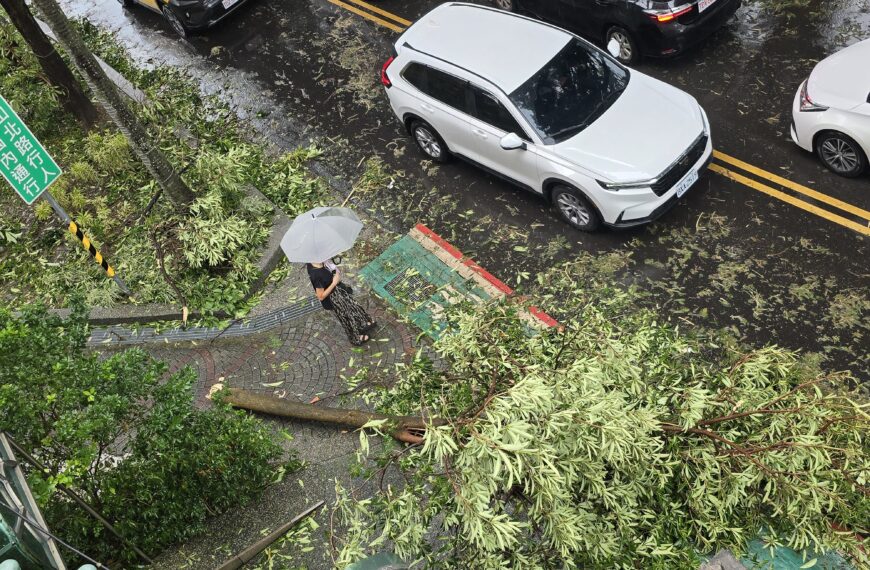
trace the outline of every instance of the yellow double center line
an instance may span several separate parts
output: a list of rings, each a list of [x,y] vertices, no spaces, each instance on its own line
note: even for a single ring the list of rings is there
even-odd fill
[[[395,32],[403,32],[412,22],[361,0],[348,0],[351,4],[338,0],[329,0],[331,3],[378,24]]]
[[[710,170],[765,194],[862,234],[870,236],[870,212],[754,166],[741,160],[718,151],[714,151],[713,155],[717,160],[737,169],[806,197],[819,204],[824,204],[852,216],[847,217],[792,195],[720,164],[711,163]],[[361,0],[327,0],[333,4],[398,33],[403,32],[412,22]]]
[[[834,209],[851,214],[851,219],[827,209],[803,200],[776,188],[716,163],[710,165],[710,170],[751,188],[864,235],[870,236],[870,212],[754,166],[741,160],[718,151],[713,151],[713,157],[720,161],[809,198],[816,202],[830,206]]]

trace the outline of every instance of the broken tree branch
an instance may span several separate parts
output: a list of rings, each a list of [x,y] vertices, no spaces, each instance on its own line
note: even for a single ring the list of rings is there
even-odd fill
[[[234,556],[221,565],[217,570],[237,570],[252,560],[264,550],[287,533],[297,524],[302,520],[324,505],[322,499],[265,537]]]

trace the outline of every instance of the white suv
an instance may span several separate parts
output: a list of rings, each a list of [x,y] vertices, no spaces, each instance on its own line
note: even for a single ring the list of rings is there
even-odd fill
[[[709,123],[697,101],[687,93],[619,64],[613,57],[567,31],[522,16],[482,6],[452,2],[435,8],[405,31],[395,44],[395,55],[383,65],[381,79],[393,109],[427,157],[441,163],[454,154],[549,199],[566,222],[581,230],[594,230],[601,224],[623,227],[647,223],[665,212],[698,178],[713,154]]]
[[[802,83],[794,99],[791,137],[796,144],[808,151],[814,151],[826,167],[835,173],[847,177],[858,177],[867,169],[870,152],[870,74],[867,69],[870,62],[870,38],[852,45],[828,57],[816,65],[807,80]]]

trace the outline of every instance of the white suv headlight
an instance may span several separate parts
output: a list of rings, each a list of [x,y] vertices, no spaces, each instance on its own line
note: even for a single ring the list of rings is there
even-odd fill
[[[654,182],[654,180],[650,180],[626,183],[612,183],[596,180],[596,181],[603,189],[614,191],[632,189],[637,189],[650,188]]]

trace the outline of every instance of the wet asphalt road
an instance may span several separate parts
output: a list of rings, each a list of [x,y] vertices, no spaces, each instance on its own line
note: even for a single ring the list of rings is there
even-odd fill
[[[381,155],[389,172],[397,173],[395,194],[373,194],[370,208],[401,231],[417,220],[425,222],[512,286],[518,272],[533,272],[583,251],[599,254],[628,248],[658,264],[671,264],[674,246],[659,247],[661,232],[698,229],[709,219],[726,219],[733,228],[722,240],[745,256],[776,261],[782,268],[776,279],[799,283],[808,272],[835,286],[817,294],[831,296],[838,290],[853,292],[866,301],[870,275],[867,269],[868,237],[709,171],[672,210],[650,228],[582,234],[563,225],[541,200],[459,161],[435,168],[423,160],[392,114],[377,78],[380,65],[387,58],[398,33],[325,0],[255,0],[219,26],[184,43],[173,35],[160,16],[140,7],[124,9],[114,0],[63,0],[71,16],[87,16],[93,23],[113,31],[138,60],[182,67],[202,81],[203,88],[226,99],[252,121],[258,134],[287,149],[311,138],[327,151],[324,160],[336,175],[352,183],[361,175],[366,157]],[[637,69],[684,89],[696,97],[709,114],[716,149],[760,168],[865,210],[870,209],[870,175],[852,181],[835,176],[789,140],[790,108],[796,89],[818,60],[859,39],[870,37],[870,0],[809,0],[809,5],[793,11],[772,12],[762,5],[771,0],[747,0],[734,19],[702,46],[677,59],[643,61]],[[778,342],[798,348],[821,350],[820,335],[836,339],[843,331],[827,333],[816,327],[799,325],[815,320],[813,314],[769,328],[759,322],[749,340]],[[371,0],[378,8],[412,21],[438,3],[430,0]],[[838,366],[866,367],[866,321],[849,331],[860,353],[835,361]],[[738,320],[759,319],[756,307],[727,304]],[[783,300],[783,310],[817,310]],[[858,312],[859,322],[869,318],[866,310]],[[781,191],[783,186],[755,178]],[[815,253],[803,255],[804,243]],[[773,296],[778,284],[768,283]],[[841,216],[844,212],[819,204]],[[553,242],[569,246],[554,249]]]

